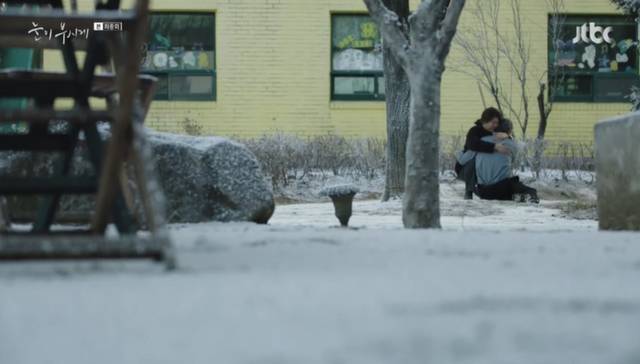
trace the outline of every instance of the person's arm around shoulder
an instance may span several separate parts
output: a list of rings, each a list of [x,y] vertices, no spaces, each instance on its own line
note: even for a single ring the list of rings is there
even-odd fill
[[[471,128],[467,134],[466,141],[466,148],[473,151],[487,153],[493,153],[495,150],[495,144],[488,142],[482,140],[482,136],[480,130],[478,126]]]
[[[494,147],[495,151],[495,152],[500,153],[506,155],[510,155],[511,153],[511,152],[510,148],[509,148],[502,143],[504,142],[498,142],[500,143],[496,143]]]
[[[503,132],[497,132],[493,134],[495,135],[494,136],[497,141],[498,142],[509,139],[512,137],[508,134]]]
[[[519,152],[520,146],[518,142],[511,138],[510,138],[501,143],[505,146],[505,147],[509,149],[512,160],[515,161],[516,158]]]

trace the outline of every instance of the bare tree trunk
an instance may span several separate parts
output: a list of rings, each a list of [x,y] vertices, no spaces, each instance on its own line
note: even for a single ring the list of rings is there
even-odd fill
[[[554,101],[554,94],[562,74],[563,70],[556,65],[553,65],[548,76],[549,86],[549,93],[548,98],[545,102],[547,87],[541,76],[539,83],[539,90],[537,98],[538,111],[539,115],[539,123],[534,148],[533,168],[536,178],[540,178],[540,173],[542,169],[542,159],[544,154],[545,144],[545,136],[548,123],[549,117],[553,109]],[[559,53],[558,40],[561,40],[562,28],[565,22],[565,18],[561,15],[564,8],[564,0],[547,0],[547,4],[552,10],[552,15],[549,23],[551,38],[553,46],[553,54],[555,59]]]
[[[408,78],[404,70],[386,46],[384,52],[385,84],[387,128],[386,173],[385,186],[383,201],[387,201],[392,197],[398,197],[404,192],[405,182],[406,152],[409,127],[410,89]]]
[[[407,148],[407,175],[405,187],[405,197],[403,201],[403,222],[405,227],[416,228],[440,228],[439,183],[439,142],[441,70],[429,70],[427,78],[423,80],[419,77],[411,82],[411,105],[410,130]]]
[[[440,0],[422,1],[416,10],[408,20],[410,26],[405,26],[394,12],[386,8],[380,0],[364,0],[371,16],[377,24],[385,42],[400,62],[409,79],[411,96],[405,184],[405,193],[403,199],[403,223],[406,228],[440,228],[439,183],[439,138],[440,116],[440,90],[445,61],[449,53],[452,39],[455,35],[460,16],[465,4],[465,0]]]
[[[387,136],[385,188],[382,200],[387,201],[393,197],[399,197],[404,192],[406,157],[406,148],[409,125],[410,87],[406,73],[388,45],[383,45],[383,52],[385,83]],[[397,14],[401,22],[405,22],[409,14],[409,0],[383,0],[384,5],[390,10]]]
[[[534,148],[533,169],[537,179],[539,177],[542,167],[542,159],[544,151],[544,140],[550,111],[547,107],[545,101],[545,94],[546,88],[544,83],[541,83],[537,99],[540,120],[539,122],[537,136],[535,142]]]

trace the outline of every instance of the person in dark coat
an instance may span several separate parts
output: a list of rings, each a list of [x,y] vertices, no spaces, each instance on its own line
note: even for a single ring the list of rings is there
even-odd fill
[[[495,153],[510,154],[509,149],[498,143],[492,143],[482,140],[483,137],[490,136],[494,136],[496,141],[501,141],[510,137],[504,132],[494,132],[499,126],[502,119],[502,114],[495,108],[491,107],[484,110],[480,119],[476,121],[474,126],[470,128],[466,136],[464,148],[462,152],[458,154],[455,169],[458,179],[465,181],[465,199],[472,199],[477,181],[475,163],[475,157],[476,153]]]

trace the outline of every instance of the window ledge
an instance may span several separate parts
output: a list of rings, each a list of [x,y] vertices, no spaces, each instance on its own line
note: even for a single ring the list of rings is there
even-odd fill
[[[170,110],[174,108],[179,109],[184,108],[184,105],[187,103],[190,110],[209,110],[218,108],[218,100],[153,100],[151,104],[151,108],[155,106],[161,105],[164,107],[169,107]]]
[[[356,109],[377,110],[382,110],[386,109],[386,105],[385,101],[330,101],[330,109],[335,110],[339,110],[343,109],[350,110]]]

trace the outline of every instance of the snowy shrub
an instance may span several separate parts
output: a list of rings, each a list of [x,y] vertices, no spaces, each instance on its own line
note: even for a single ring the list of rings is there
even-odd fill
[[[302,179],[312,172],[322,174],[330,173],[337,176],[349,176],[357,178],[374,178],[383,172],[385,160],[385,142],[379,139],[369,138],[348,138],[331,134],[308,137],[303,137],[282,133],[264,135],[258,138],[240,140],[256,155],[262,166],[263,171],[271,181],[274,187],[287,186],[293,181]]]
[[[370,179],[374,178],[384,170],[385,162],[385,152],[386,144],[382,139],[369,138],[365,139],[355,139],[351,141],[351,161],[349,170],[357,176],[365,177]]]
[[[303,140],[293,135],[289,135],[281,133],[277,133],[272,135],[265,135],[256,139],[246,139],[241,141],[253,152],[259,161],[263,171],[270,180],[274,187],[288,184],[290,178],[295,178],[300,169],[304,170],[305,159],[305,144]]]
[[[583,181],[583,176],[592,176],[592,174],[580,173],[586,171],[594,171],[595,150],[592,142],[569,142],[565,141],[553,142],[544,140],[541,146],[542,150],[542,157],[540,158],[539,173],[539,177],[551,170],[560,171],[562,179],[566,181],[569,173],[577,173],[577,177]],[[514,165],[521,170],[524,169],[534,169],[536,144],[540,142],[535,139],[529,139],[525,142],[519,142],[520,145],[518,157]],[[594,180],[585,180],[582,182],[591,183]]]
[[[188,118],[185,118],[181,123],[185,134],[193,136],[198,136],[203,135],[203,127],[196,120]]]
[[[637,86],[633,86],[631,90],[631,93],[627,98],[631,101],[632,105],[631,111],[639,111],[640,109],[640,90]]]
[[[307,139],[307,150],[312,158],[310,168],[325,171],[330,171],[335,175],[340,175],[341,171],[347,169],[351,163],[352,159],[350,142],[346,138],[331,134],[327,134]]]
[[[288,186],[313,175],[324,179],[327,174],[355,179],[363,178],[370,180],[384,176],[386,143],[383,139],[369,138],[348,138],[332,134],[304,137],[279,132],[262,136],[257,138],[238,139],[255,154],[260,163],[265,176],[275,189]],[[551,169],[561,171],[562,178],[567,179],[569,174],[578,171],[594,171],[594,148],[592,143],[556,142],[552,143],[545,141],[542,145],[542,157],[540,163],[542,173]],[[453,175],[456,153],[462,149],[464,144],[464,135],[444,135],[440,141],[440,170],[442,175]],[[530,169],[533,165],[536,139],[532,139],[525,142],[520,142],[520,152],[515,164],[520,169]],[[592,174],[579,174],[588,176]],[[589,183],[594,181],[584,181]]]
[[[453,170],[456,162],[456,156],[457,152],[462,150],[464,146],[465,138],[463,135],[456,135],[454,136],[441,136],[440,141],[440,168],[441,174],[444,174],[445,172]]]
[[[594,164],[595,156],[595,151],[593,143],[558,143],[555,158],[548,158],[546,169],[557,169],[561,170],[563,180],[568,180],[567,174],[576,171],[593,171],[595,168]]]
[[[611,2],[618,6],[620,8],[624,10],[629,13],[637,13],[640,9],[640,0],[611,0]]]
[[[552,170],[560,171],[563,179],[568,181],[568,174],[572,173],[576,173],[579,179],[590,178],[582,182],[592,183],[591,174],[580,173],[583,171],[594,171],[594,160],[595,154],[593,142],[557,142],[543,141],[540,146],[542,149],[542,156],[540,159],[540,174],[544,176],[547,171]],[[463,135],[455,136],[442,136],[440,143],[440,170],[443,175],[453,170],[455,164],[456,153],[463,149],[465,139]],[[526,142],[518,141],[519,148],[519,152],[514,163],[515,168],[521,171],[524,169],[533,169],[534,165],[536,146],[539,142],[535,139],[528,139]]]

